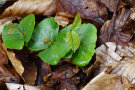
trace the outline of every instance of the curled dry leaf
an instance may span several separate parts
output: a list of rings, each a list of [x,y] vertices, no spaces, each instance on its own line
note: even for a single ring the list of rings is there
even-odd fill
[[[96,49],[96,62],[94,63],[98,63],[100,64],[96,67],[94,68],[99,68],[95,72],[99,71],[97,72],[101,73],[92,80],[91,79],[90,83],[87,85],[91,87],[88,88],[92,87],[90,88],[95,87],[92,89],[87,89],[90,90],[99,90],[95,88],[104,88],[101,86],[106,86],[104,90],[110,90],[111,89],[106,89],[107,86],[108,85],[109,85],[109,82],[112,82],[107,80],[111,80],[112,79],[108,79],[114,74],[117,75],[122,78],[121,79],[120,81],[123,81],[117,85],[117,82],[114,82],[115,86],[110,86],[108,88],[112,87],[113,88],[120,88],[119,85],[120,87],[122,83],[123,84],[124,84],[124,86],[122,84],[122,87],[120,90],[124,90],[122,88],[127,89],[129,90],[130,88],[135,88],[133,85],[134,83],[135,85],[135,73],[134,75],[135,69],[135,59],[134,61],[135,55],[135,45],[131,43],[128,44],[128,46],[122,46],[120,45],[116,46],[116,44],[112,42],[108,42],[104,45],[102,45]],[[101,83],[103,82],[99,82],[103,80],[104,80],[104,84]],[[106,81],[108,83],[107,85],[106,84],[105,85]],[[105,76],[105,73],[109,73],[107,74]],[[87,87],[86,85],[85,89]],[[134,89],[130,89],[132,90],[134,90]],[[126,78],[127,80],[124,79]],[[111,85],[113,85],[112,83]],[[106,78],[103,78],[104,77]]]
[[[60,25],[63,27],[67,26],[69,23],[69,19],[66,17],[58,15],[55,16],[55,21]]]
[[[121,77],[115,74],[107,74],[103,72],[101,73],[89,82],[82,90],[133,90],[133,88],[130,82],[129,82],[125,77],[123,81],[121,78]]]
[[[10,83],[6,83],[6,85],[8,89],[9,90],[41,90],[41,88],[36,86],[25,85],[19,84]]]
[[[36,57],[35,59],[34,55],[29,53],[27,49],[24,48],[23,50],[15,50],[14,52],[16,56],[16,58],[17,58],[21,61],[24,68],[24,73],[22,75],[23,79],[24,77],[25,83],[25,84],[34,85],[35,83],[35,82],[37,75],[37,67],[35,63]]]
[[[13,67],[8,65],[8,58],[2,46],[2,42],[0,39],[0,86],[6,82],[11,82],[20,83],[20,77],[19,76]]]
[[[134,19],[133,21],[131,17],[135,16],[131,13],[134,13],[134,11],[127,9],[123,8],[122,10],[117,17],[113,17],[113,19],[106,22],[102,27],[100,31],[100,37],[101,43],[112,42],[116,42],[117,44],[121,44],[129,42],[132,38],[133,38],[135,25],[134,26],[135,22]]]
[[[56,0],[56,13],[60,15],[66,16],[67,17],[71,17],[75,16],[79,11],[80,14],[82,19],[89,19],[96,22],[100,24],[103,24],[107,19],[107,11],[104,5],[103,4],[99,4],[97,0]]]
[[[33,0],[35,1],[31,0],[19,0],[17,1],[12,5],[6,8],[2,14],[1,13],[0,18],[11,16],[22,16],[33,13],[33,14],[37,14],[50,15],[54,14],[55,10],[55,4],[54,2],[56,1],[52,0]]]
[[[15,53],[11,52],[13,51],[8,51],[6,47],[5,47],[3,43],[4,50],[5,50],[8,57],[14,67],[19,75],[22,77],[23,71],[24,73],[24,68],[21,62],[21,61],[16,58]]]
[[[96,67],[93,68],[98,68],[97,71],[96,71],[92,73],[99,72],[99,75],[98,75],[87,84],[83,89],[84,90],[100,90],[101,87],[102,89],[103,90],[117,90],[119,87],[119,90],[134,90],[135,88],[134,86],[135,82],[135,63],[135,59],[134,61],[135,55],[135,45],[131,43],[128,44],[128,46],[122,46],[120,45],[116,46],[116,44],[112,42],[108,42],[104,45],[102,45],[96,49],[96,60],[95,64],[98,63],[100,64]]]

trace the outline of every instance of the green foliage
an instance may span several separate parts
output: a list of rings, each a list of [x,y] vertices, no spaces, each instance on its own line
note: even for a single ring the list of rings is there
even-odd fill
[[[79,35],[80,37],[80,42],[81,40],[80,46],[76,52],[73,56],[73,60],[74,64],[78,65],[79,66],[83,66],[87,65],[90,61],[92,57],[94,54],[95,49],[96,45],[97,35],[97,30],[95,26],[91,24],[84,24],[82,25],[78,28],[75,30]]]
[[[59,62],[61,58],[65,56],[70,50],[70,48],[66,43],[65,41],[66,37],[66,33],[71,29],[71,25],[69,26],[68,26],[60,31],[57,39],[54,43],[54,45],[47,49],[39,53],[39,57],[43,60],[49,64],[54,65],[55,65]]]
[[[30,41],[28,45],[28,48],[31,50],[36,51],[48,48],[49,47],[50,47],[52,41],[53,43],[56,39],[58,35],[59,25],[55,22],[53,17],[45,19],[38,24],[35,29],[32,36]],[[48,41],[50,42],[47,42]]]
[[[74,29],[80,26],[81,24],[81,20],[79,12],[76,16],[71,28],[69,32],[67,32],[66,38],[66,42],[73,51],[75,54],[75,52],[78,48],[80,44],[80,38],[78,34],[76,32],[72,31]]]
[[[79,12],[76,16],[71,28],[71,29],[75,29],[75,28],[80,26],[82,21],[81,20]]]
[[[28,43],[32,35],[34,29],[35,23],[35,16],[32,14],[31,14],[27,16],[20,22],[21,27],[22,26],[24,34],[26,45]]]
[[[35,18],[33,14],[32,14],[27,16],[19,23],[21,24],[11,23],[9,24],[4,26],[2,33],[2,37],[4,44],[7,48],[16,49],[22,49],[24,45],[28,47],[30,50],[37,51],[42,50],[38,55],[42,60],[49,64],[54,65],[58,64],[61,58],[72,58],[73,63],[79,66],[84,66],[88,64],[94,54],[95,49],[96,45],[97,35],[97,30],[95,26],[91,24],[82,24],[81,26],[81,19],[79,14],[78,13],[72,25],[70,25],[64,28],[58,32],[59,28],[59,25],[55,22],[53,17],[49,18],[47,18],[42,21],[36,26],[35,31],[34,28],[35,22]]]
[[[25,42],[27,46],[27,42],[28,43],[30,39],[34,28],[35,22],[35,16],[32,14],[31,14],[27,16],[19,23],[21,24],[15,24],[11,23],[7,25],[4,26],[2,34],[2,37],[4,44],[7,48],[14,49],[22,49],[24,45],[24,41]]]
[[[17,24],[10,23],[10,24],[4,26],[2,34],[2,37],[4,44],[7,48],[14,49],[22,49],[24,44],[25,39],[24,38],[24,34],[21,29],[21,26]]]
[[[66,42],[73,51],[75,54],[75,52],[78,48],[80,44],[80,38],[78,34],[74,31],[71,31],[67,32],[66,38]]]

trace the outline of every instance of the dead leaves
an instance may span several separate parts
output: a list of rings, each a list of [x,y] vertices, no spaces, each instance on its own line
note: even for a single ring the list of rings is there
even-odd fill
[[[28,14],[32,14],[31,13],[38,15],[36,14],[40,15],[38,14],[48,15],[52,15],[55,11],[55,5],[54,0],[33,0],[35,1],[31,0],[19,0],[17,1],[12,5],[6,8],[6,10],[4,10],[4,11],[0,16],[0,18],[11,16],[23,16]]]
[[[2,43],[0,39],[0,86],[4,84],[6,82],[13,82],[20,83],[20,78],[18,74],[13,67],[8,65],[8,58],[2,46]]]
[[[82,18],[85,19],[89,19],[98,23],[102,24],[106,21],[104,20],[107,20],[107,11],[104,5],[103,4],[99,4],[97,0],[56,0],[56,10],[57,14],[62,15],[69,17],[73,17],[74,16],[79,12]]]
[[[99,66],[96,67],[99,72],[99,76],[98,74],[94,79],[89,82],[83,90],[99,90],[99,88],[103,88],[100,90],[111,90],[113,88],[115,90],[118,88],[120,89],[118,90],[130,90],[128,89],[135,90],[132,88],[135,88],[133,85],[135,82],[134,80],[135,76],[134,74],[135,70],[135,58],[134,60],[135,54],[135,46],[131,43],[128,44],[128,46],[122,46],[120,45],[116,46],[116,44],[112,42],[108,42],[104,45],[102,45],[96,49],[96,60],[95,65],[97,62],[100,63]],[[92,89],[87,89],[90,88]],[[96,70],[95,72],[97,72]],[[110,85],[112,86],[109,86]]]
[[[15,53],[11,52],[13,51],[8,51],[6,47],[4,46],[3,45],[5,52],[6,50],[6,53],[9,59],[16,70],[18,74],[22,77],[23,71],[24,73],[24,68],[21,62],[21,61],[16,58]]]
[[[41,88],[39,87],[27,85],[16,84],[10,83],[6,83],[6,85],[8,89],[9,90],[41,90]]]
[[[113,17],[112,20],[107,21],[102,27],[100,31],[100,39],[102,43],[111,42],[116,42],[117,44],[126,43],[130,41],[133,37],[134,31],[134,21],[130,19],[130,16],[132,12],[132,10],[130,10],[123,8],[122,10],[117,17]]]

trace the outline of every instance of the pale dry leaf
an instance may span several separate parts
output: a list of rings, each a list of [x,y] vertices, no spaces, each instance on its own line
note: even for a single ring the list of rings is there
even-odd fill
[[[24,73],[24,68],[20,60],[17,59],[14,52],[10,51],[8,51],[6,47],[5,47],[3,43],[4,50],[5,50],[8,57],[14,67],[19,75],[22,77],[23,71]]]
[[[135,88],[134,86],[135,82],[135,45],[132,43],[128,43],[128,46],[125,46],[117,45],[113,42],[108,42],[104,45],[102,45],[96,49],[95,54],[96,52],[96,61],[94,65],[90,68],[94,67],[97,70],[92,73],[97,73],[97,71],[99,75],[98,75],[93,79],[85,86],[83,90],[118,90],[119,87],[119,90],[134,90]],[[118,78],[115,80],[114,78],[110,78],[114,75],[115,75],[114,77],[119,77],[119,80]],[[98,67],[97,65],[98,62]]]
[[[104,72],[101,73],[89,82],[82,90],[134,90],[130,88],[132,88],[132,86],[130,82],[128,82],[128,80],[126,78],[122,79],[121,76],[116,75],[118,74],[107,74]]]
[[[36,60],[39,60],[35,57],[34,56],[34,55],[30,53],[29,53],[28,49],[24,48],[21,50],[14,50],[14,52],[16,56],[16,58],[20,60],[24,68],[24,73],[23,71],[22,77],[24,78],[25,82],[25,84],[34,85],[37,77],[37,65],[35,63]]]
[[[113,47],[114,43],[112,43],[108,42],[107,42],[105,47],[105,45],[102,45],[96,49],[96,62],[100,62],[100,64],[98,68],[100,69],[98,70],[102,69],[102,71],[106,69],[109,71],[112,71],[108,73],[116,74],[120,76],[122,76],[122,78],[125,77],[133,84],[135,83],[135,66],[134,68],[135,64],[135,45],[131,43],[130,42],[128,46],[124,46],[118,45],[116,48],[118,49],[114,51],[113,49],[112,52],[108,50],[111,49],[109,48],[112,47]],[[107,43],[109,46],[108,48]],[[112,68],[107,68],[110,67]],[[109,44],[108,43],[110,43],[110,45]]]
[[[6,85],[8,89],[9,90],[41,90],[41,88],[37,86],[24,85],[20,84],[8,83],[6,83]]]
[[[16,17],[6,17],[8,18],[0,19],[0,35],[2,32],[2,30],[4,26],[5,25],[12,22],[12,21],[16,19]]]
[[[11,16],[22,16],[27,15],[32,13],[38,15],[36,14],[50,15],[54,14],[55,10],[55,0],[19,0],[12,5],[7,8],[0,16],[0,18]]]
[[[60,15],[56,15],[55,17],[55,21],[60,25],[63,27],[67,26],[69,23],[69,19],[66,17]]]

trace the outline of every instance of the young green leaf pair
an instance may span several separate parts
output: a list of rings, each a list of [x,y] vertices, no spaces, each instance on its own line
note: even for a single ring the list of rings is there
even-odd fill
[[[19,50],[23,48],[25,42],[26,47],[32,35],[34,29],[35,23],[35,17],[32,13],[31,15],[29,15],[22,20],[19,24],[15,23],[11,23],[7,25],[4,26],[2,34],[2,37],[4,44],[7,48],[14,49],[19,49]]]
[[[81,21],[80,14],[78,13],[74,21],[70,30],[69,32],[68,30],[66,37],[66,41],[69,46],[73,51],[75,54],[75,52],[78,48],[80,44],[80,38],[78,34],[74,31],[72,30],[80,26],[81,25]]]
[[[92,57],[93,56],[96,44],[97,36],[97,31],[95,26],[91,24],[82,24],[81,26],[81,20],[79,14],[76,16],[75,20],[72,25],[70,25],[64,28],[58,32],[59,28],[59,25],[55,22],[53,17],[44,19],[44,20],[39,23],[36,27],[34,31],[33,32],[35,21],[35,17],[34,19],[32,14],[27,16],[19,23],[21,24],[13,24],[13,23],[6,25],[5,26],[2,33],[2,38],[6,47],[8,48],[15,49],[22,49],[25,41],[25,44],[30,50],[35,51],[43,50],[38,54],[41,59],[49,64],[54,65],[55,65],[59,62],[61,58],[70,58],[72,55],[72,59],[75,65],[84,66],[88,64]]]

